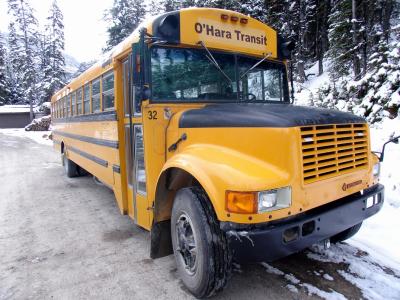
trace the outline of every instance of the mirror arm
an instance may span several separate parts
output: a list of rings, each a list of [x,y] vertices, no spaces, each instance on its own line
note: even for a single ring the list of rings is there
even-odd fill
[[[383,144],[382,151],[380,153],[379,161],[382,162],[383,162],[384,158],[385,150],[387,144],[391,143],[395,143],[397,144],[400,138],[400,136],[396,136],[398,137],[395,137],[389,140]]]

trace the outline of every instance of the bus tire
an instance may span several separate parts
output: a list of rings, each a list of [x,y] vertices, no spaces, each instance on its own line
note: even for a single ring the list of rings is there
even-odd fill
[[[63,164],[67,177],[72,178],[72,177],[76,177],[78,174],[78,168],[76,164],[71,160],[67,158],[65,151],[62,155],[63,163]]]
[[[360,229],[362,225],[362,221],[361,223],[355,225],[335,235],[330,238],[331,243],[338,243],[346,240],[350,238],[356,234]]]
[[[210,297],[224,288],[231,273],[231,257],[226,236],[221,230],[215,214],[210,202],[203,190],[197,187],[179,189],[176,195],[173,206],[171,220],[171,233],[173,249],[179,275],[184,284],[193,295],[198,298]]]

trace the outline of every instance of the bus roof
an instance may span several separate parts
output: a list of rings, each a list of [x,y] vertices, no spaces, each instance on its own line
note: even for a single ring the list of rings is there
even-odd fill
[[[208,48],[259,56],[269,55],[273,59],[279,57],[278,48],[278,36],[276,31],[267,25],[255,19],[240,13],[228,10],[211,8],[187,8],[179,11],[170,12],[148,18],[138,26],[136,30],[119,44],[105,54],[92,66],[55,94],[52,98],[52,102],[67,95],[83,85],[98,77],[101,74],[111,69],[114,61],[124,57],[131,51],[133,43],[138,42],[140,30],[144,27],[150,35],[158,39],[169,43],[197,47],[201,40]]]

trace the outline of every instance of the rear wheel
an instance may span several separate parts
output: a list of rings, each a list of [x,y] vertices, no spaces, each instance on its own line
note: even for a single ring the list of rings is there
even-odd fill
[[[356,234],[360,229],[362,225],[362,221],[361,223],[355,225],[331,237],[330,240],[332,243],[336,243],[344,241],[350,238]]]
[[[208,297],[223,289],[230,274],[231,266],[231,258],[225,234],[220,229],[214,212],[208,199],[205,194],[200,188],[194,187],[179,190],[174,201],[171,219],[171,230],[173,249],[179,274],[182,281],[192,294],[198,298]]]
[[[72,178],[72,177],[76,177],[78,174],[78,166],[71,160],[67,158],[65,151],[64,152],[62,155],[62,158],[63,164],[67,177]]]

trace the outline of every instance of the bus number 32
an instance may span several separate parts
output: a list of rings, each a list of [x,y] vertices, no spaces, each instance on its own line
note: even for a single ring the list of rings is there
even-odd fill
[[[151,120],[156,120],[157,118],[157,111],[153,110],[155,111],[148,111],[148,119]]]

